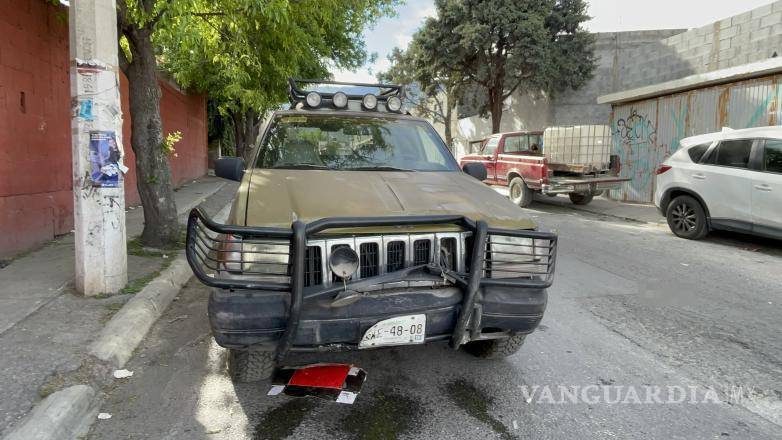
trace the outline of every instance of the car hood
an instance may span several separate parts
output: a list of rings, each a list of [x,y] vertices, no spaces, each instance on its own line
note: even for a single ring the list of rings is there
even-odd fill
[[[463,215],[475,220],[483,219],[491,226],[499,228],[520,229],[533,229],[536,225],[525,214],[523,210],[489,187],[466,174],[461,172],[410,172],[253,169],[248,183],[246,205],[246,219],[237,218],[239,224],[244,223],[249,226],[289,227],[294,220],[309,222],[328,217],[374,217],[387,216],[452,214]]]

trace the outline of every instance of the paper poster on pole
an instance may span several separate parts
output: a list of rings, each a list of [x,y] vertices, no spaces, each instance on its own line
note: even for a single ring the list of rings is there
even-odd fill
[[[90,136],[89,155],[91,166],[91,171],[90,175],[94,187],[118,187],[120,184],[120,169],[118,163],[121,158],[121,154],[114,131],[90,131]]]

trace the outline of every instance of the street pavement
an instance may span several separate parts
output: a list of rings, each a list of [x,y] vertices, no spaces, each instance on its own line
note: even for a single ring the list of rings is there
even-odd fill
[[[268,383],[232,385],[225,371],[225,352],[211,340],[206,313],[208,289],[193,279],[159,321],[126,368],[135,372],[131,378],[114,381],[100,410],[112,415],[111,419],[95,421],[89,439],[184,438],[235,439],[412,438],[602,438],[765,439],[782,438],[782,340],[779,336],[782,308],[782,242],[731,234],[714,234],[698,243],[674,237],[665,226],[576,210],[555,201],[538,200],[527,211],[545,228],[558,230],[560,238],[556,279],[549,291],[548,309],[541,325],[518,354],[503,360],[484,361],[450,349],[444,344],[343,353],[291,356],[286,363],[293,365],[330,361],[354,363],[367,371],[368,379],[354,406],[306,398],[267,397]]]

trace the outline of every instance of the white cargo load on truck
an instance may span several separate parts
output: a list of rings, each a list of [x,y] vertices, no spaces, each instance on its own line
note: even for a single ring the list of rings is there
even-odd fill
[[[545,129],[543,137],[543,153],[551,170],[586,174],[591,173],[602,172],[610,168],[611,143],[611,131],[608,125],[582,125],[578,126],[550,127]]]

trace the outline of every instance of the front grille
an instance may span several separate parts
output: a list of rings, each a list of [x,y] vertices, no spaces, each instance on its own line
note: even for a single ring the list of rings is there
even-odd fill
[[[305,257],[305,268],[304,287],[309,286],[322,284],[323,280],[323,274],[322,255],[321,248],[317,246],[310,246],[306,248]]]
[[[386,272],[393,272],[403,269],[405,264],[405,243],[402,241],[393,241],[387,244],[387,255]]]
[[[440,244],[441,253],[440,257],[440,265],[452,270],[457,270],[457,254],[458,250],[456,238],[451,237],[441,239]]]
[[[365,278],[379,275],[379,260],[378,243],[362,243],[360,246],[360,274],[361,278]]]
[[[417,265],[428,264],[431,260],[430,261],[431,249],[431,240],[415,240],[413,244],[413,265]]]

